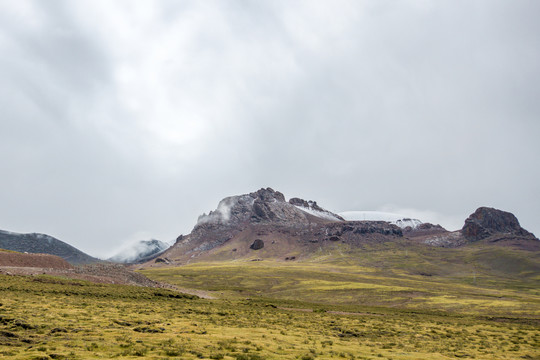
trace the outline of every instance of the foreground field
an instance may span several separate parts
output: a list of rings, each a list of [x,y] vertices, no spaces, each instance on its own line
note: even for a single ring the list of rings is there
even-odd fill
[[[212,292],[218,299],[202,299],[167,290],[127,286],[98,284],[47,276],[24,277],[0,275],[0,357],[16,359],[90,359],[94,358],[197,359],[412,359],[442,359],[465,358],[488,359],[538,359],[540,355],[540,339],[537,290],[521,289],[507,285],[503,299],[489,295],[491,288],[476,288],[465,281],[452,287],[435,281],[428,287],[428,280],[415,284],[415,278],[402,275],[399,283],[394,276],[383,278],[376,270],[319,263],[279,266],[275,263],[249,262],[234,264],[193,265],[173,269],[144,271],[150,276]],[[409,305],[393,298],[403,290],[411,300]],[[413,292],[421,288],[429,298],[424,302]],[[490,298],[496,303],[484,307],[478,303]],[[432,301],[445,293],[449,301]],[[495,317],[491,314],[497,306],[502,306]],[[500,301],[517,302],[514,307]],[[356,302],[355,297],[365,299],[360,303]],[[349,291],[355,298],[347,300]]]

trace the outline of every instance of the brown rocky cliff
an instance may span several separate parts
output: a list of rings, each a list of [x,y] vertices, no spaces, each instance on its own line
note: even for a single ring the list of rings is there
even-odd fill
[[[511,213],[496,209],[487,207],[480,207],[464,221],[465,223],[461,231],[463,235],[470,241],[476,241],[484,239],[497,234],[507,234],[520,237],[535,238],[534,235],[521,227],[517,218]]]

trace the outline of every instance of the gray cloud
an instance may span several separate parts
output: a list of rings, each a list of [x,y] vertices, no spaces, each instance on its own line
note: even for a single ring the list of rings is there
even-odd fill
[[[454,227],[478,206],[487,205],[514,212],[526,228],[538,234],[540,209],[539,170],[535,160],[539,152],[539,26],[535,18],[540,6],[534,1],[478,1],[404,2],[368,1],[198,2],[20,1],[0,3],[0,84],[1,132],[0,228],[15,231],[37,231],[52,234],[92,254],[105,255],[121,243],[142,237],[169,240],[190,230],[201,213],[211,211],[223,197],[271,186],[289,195],[313,199],[333,211],[402,209]]]

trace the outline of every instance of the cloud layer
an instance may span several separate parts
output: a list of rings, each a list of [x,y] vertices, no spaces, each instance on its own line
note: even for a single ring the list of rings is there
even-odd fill
[[[540,6],[537,1],[399,1],[259,1],[254,3],[238,1],[46,1],[0,2],[0,131],[1,195],[0,229],[47,232],[94,255],[106,255],[113,246],[145,234],[167,241],[190,231],[201,213],[210,211],[224,197],[271,186],[290,196],[309,197],[332,211],[406,209],[431,216],[451,228],[482,204],[514,212],[525,228],[539,234],[540,197],[538,165],[540,125],[540,51],[538,13]]]

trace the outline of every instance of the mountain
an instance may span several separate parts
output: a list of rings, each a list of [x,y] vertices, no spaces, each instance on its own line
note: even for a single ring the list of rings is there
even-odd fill
[[[292,198],[287,202],[283,193],[268,188],[247,194],[228,197],[220,201],[215,211],[200,216],[196,225],[190,234],[179,236],[174,245],[154,260],[148,262],[143,266],[153,266],[157,263],[168,264],[184,264],[197,261],[260,259],[296,260],[309,258],[327,250],[343,251],[343,249],[375,249],[396,244],[408,246],[458,247],[479,242],[494,245],[510,246],[525,250],[540,251],[540,241],[532,234],[521,228],[518,221],[512,214],[492,208],[480,208],[468,218],[462,230],[451,232],[438,225],[434,225],[394,214],[375,212],[348,212],[336,214],[321,207],[314,201]]]
[[[138,263],[148,261],[154,258],[163,252],[171,246],[164,242],[154,239],[146,241],[142,240],[123,248],[115,255],[108,259],[108,261],[119,263]]]
[[[71,264],[76,265],[88,264],[100,262],[99,259],[92,257],[70,245],[51,236],[37,233],[30,233],[26,234],[16,233],[0,230],[0,248],[24,253],[47,254],[59,256]]]

